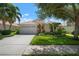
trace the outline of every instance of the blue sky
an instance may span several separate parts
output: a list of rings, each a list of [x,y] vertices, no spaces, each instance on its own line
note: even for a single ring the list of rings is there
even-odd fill
[[[37,19],[36,10],[37,12],[37,6],[36,8],[35,4],[29,3],[15,3],[15,4],[18,8],[19,6],[20,12],[22,15],[21,22],[29,21]]]
[[[22,13],[21,23],[24,22],[30,21],[34,20],[38,18],[36,13],[37,9],[38,8],[34,5],[36,4],[30,3],[13,3],[18,7],[19,7],[21,15]],[[48,21],[52,22],[50,21],[55,22],[59,22],[63,23],[64,22],[60,20],[56,20],[55,18],[53,18]],[[47,18],[45,21],[46,22],[48,22]]]

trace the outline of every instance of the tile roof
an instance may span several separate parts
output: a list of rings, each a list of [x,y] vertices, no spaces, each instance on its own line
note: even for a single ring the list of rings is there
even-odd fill
[[[35,21],[31,21],[20,23],[23,24],[33,24],[44,23],[42,20],[33,20]]]
[[[15,23],[11,24],[14,26],[19,26]],[[2,21],[0,21],[0,25],[2,25]],[[8,21],[7,23],[6,21],[6,25],[9,25]]]

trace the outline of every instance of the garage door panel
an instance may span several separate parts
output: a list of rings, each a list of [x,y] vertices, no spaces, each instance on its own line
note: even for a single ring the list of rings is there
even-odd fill
[[[36,34],[37,32],[37,27],[35,26],[25,26],[27,27],[23,27],[20,29],[20,33],[23,34]]]

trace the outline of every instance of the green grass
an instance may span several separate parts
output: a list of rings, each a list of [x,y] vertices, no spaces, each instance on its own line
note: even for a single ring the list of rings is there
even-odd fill
[[[38,35],[34,37],[31,43],[33,45],[78,45],[79,43],[79,41],[77,40],[73,40],[71,35],[67,35],[63,36],[59,35],[60,36],[54,35],[39,35],[38,37]]]

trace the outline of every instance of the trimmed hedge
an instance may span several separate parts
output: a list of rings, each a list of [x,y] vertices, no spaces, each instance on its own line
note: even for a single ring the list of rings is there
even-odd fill
[[[9,30],[4,30],[0,32],[2,33],[0,34],[4,35],[8,35],[13,31]]]
[[[12,36],[16,34],[17,34],[17,29],[16,31],[8,30],[2,30],[4,31],[0,31],[0,34],[3,35],[8,36]]]

